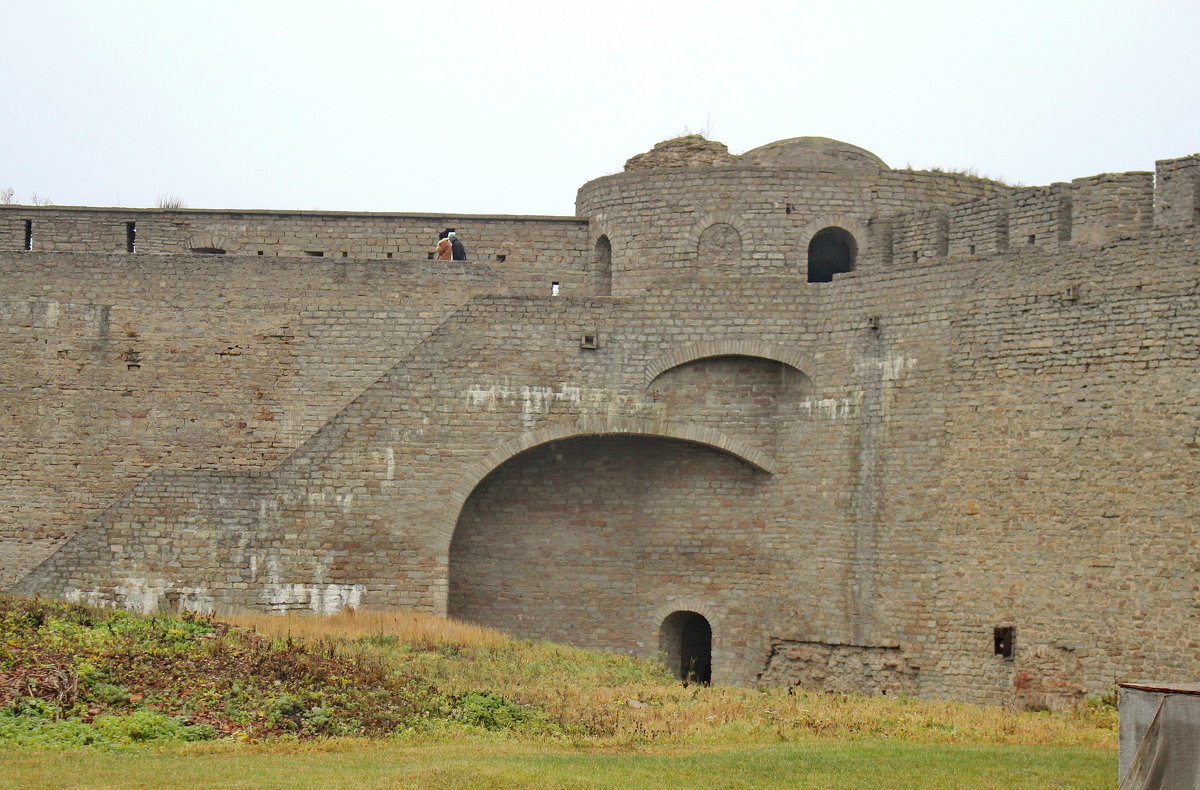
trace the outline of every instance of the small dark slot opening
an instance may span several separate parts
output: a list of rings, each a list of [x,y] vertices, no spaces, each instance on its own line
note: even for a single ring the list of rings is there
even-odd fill
[[[305,255],[312,257],[324,257],[325,253],[322,251],[305,251]]]
[[[1028,244],[1032,245],[1035,244],[1036,235],[1031,233],[1028,237]]]
[[[386,258],[388,259],[392,259],[393,257],[393,253],[391,252],[387,252],[386,254]]]
[[[433,260],[435,255],[433,252],[428,252],[427,256],[429,260]]]
[[[970,245],[969,246],[969,254],[973,255],[976,254],[976,245],[972,244]]]
[[[1009,626],[994,628],[994,654],[1007,659],[1013,658],[1015,651],[1015,627]]]
[[[497,262],[498,262],[502,263],[506,261],[506,255],[502,254],[498,254],[496,257]]]
[[[915,263],[919,261],[919,252],[915,251],[912,254],[912,261]]]
[[[348,252],[346,251],[342,251],[342,256],[340,257],[347,258],[348,256]]]
[[[785,203],[785,213],[790,214],[794,212],[794,205],[790,203]]]
[[[128,253],[136,253],[136,222],[126,222],[126,245]]]
[[[264,251],[262,250],[258,250],[257,253],[258,256],[262,256],[264,255]]]
[[[24,247],[25,251],[32,251],[33,247],[33,225],[32,220],[25,220],[25,230]]]
[[[219,255],[223,255],[227,252],[222,248],[210,247],[198,247],[196,248],[192,248],[192,252],[199,254]]]

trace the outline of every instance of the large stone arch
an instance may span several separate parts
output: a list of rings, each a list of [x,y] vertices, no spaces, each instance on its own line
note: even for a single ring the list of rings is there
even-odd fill
[[[503,463],[525,451],[550,442],[575,437],[613,435],[637,435],[681,440],[710,447],[733,456],[761,471],[771,474],[778,472],[776,462],[766,453],[739,439],[710,428],[639,418],[613,418],[609,419],[585,419],[548,427],[522,434],[506,441],[485,456],[468,464],[451,491],[450,497],[437,530],[446,556],[462,506],[482,480]]]
[[[816,367],[813,358],[807,354],[773,343],[757,340],[715,340],[701,342],[672,349],[651,360],[645,371],[643,384],[646,389],[662,374],[678,366],[701,359],[724,356],[738,356],[757,357],[772,360],[793,368],[812,381],[811,371]]]
[[[765,503],[775,494],[770,476],[738,456],[707,443],[678,439],[671,430],[630,431],[623,425],[619,431],[575,433],[516,452],[520,444],[509,446],[508,458],[479,481],[462,505],[447,556],[447,613],[528,638],[553,640],[653,657],[660,643],[664,605],[698,613],[719,630],[715,648],[722,674],[732,666],[729,641],[744,638],[721,629],[729,614],[703,602],[723,602],[725,584],[756,591],[762,564],[746,561],[746,552],[767,551],[770,541],[759,541],[759,528],[772,520]]]

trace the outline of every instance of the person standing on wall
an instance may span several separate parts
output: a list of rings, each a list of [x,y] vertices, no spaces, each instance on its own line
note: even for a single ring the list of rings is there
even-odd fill
[[[453,252],[452,244],[449,238],[452,232],[448,231],[443,231],[439,236],[439,240],[435,252],[434,260],[451,260]]]
[[[452,249],[452,260],[466,260],[466,254],[465,247],[456,235],[455,231],[451,230],[448,234]]]

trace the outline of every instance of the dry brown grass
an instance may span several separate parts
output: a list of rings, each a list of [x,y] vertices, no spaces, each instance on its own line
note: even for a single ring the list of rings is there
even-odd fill
[[[538,709],[567,732],[582,733],[580,744],[609,747],[661,744],[723,744],[806,739],[897,739],[929,743],[964,743],[1116,748],[1116,711],[1108,706],[1087,706],[1068,713],[1036,713],[955,702],[747,688],[682,686],[655,663],[561,645],[514,640],[497,631],[420,612],[347,612],[329,617],[250,615],[225,618],[268,635],[354,641],[357,649],[379,650],[404,674],[422,678],[451,695],[490,691]]]
[[[251,614],[221,616],[222,620],[269,636],[311,639],[360,639],[366,637],[392,637],[400,644],[410,644],[415,647],[472,646],[498,645],[509,638],[495,630],[427,613],[407,611],[373,612],[348,608],[332,616]]]

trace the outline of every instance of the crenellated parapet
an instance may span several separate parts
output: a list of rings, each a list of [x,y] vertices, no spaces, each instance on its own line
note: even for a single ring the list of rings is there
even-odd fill
[[[871,225],[878,229],[873,238],[878,247],[868,262],[886,266],[916,263],[926,258],[980,256],[1031,251],[1054,251],[1085,246],[1100,246],[1150,231],[1193,228],[1200,213],[1200,155],[1158,162],[1157,173],[1135,172],[1096,175],[1047,186],[1014,188],[1000,194],[943,207],[922,209],[872,218]]]
[[[1174,228],[1195,226],[1200,220],[1200,153],[1184,157],[1158,161],[1155,176],[1156,190],[1154,196],[1154,224],[1159,227]]]

